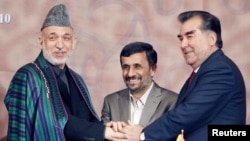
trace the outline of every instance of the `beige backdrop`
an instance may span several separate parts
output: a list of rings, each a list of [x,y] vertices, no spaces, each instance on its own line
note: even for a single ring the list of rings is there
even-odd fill
[[[178,92],[186,79],[191,72],[191,68],[185,64],[184,60],[180,51],[179,42],[176,36],[179,31],[178,24],[176,17],[180,12],[188,10],[206,10],[216,15],[221,19],[222,29],[222,36],[224,40],[224,50],[226,54],[234,60],[241,70],[245,79],[247,94],[247,123],[250,124],[250,95],[249,97],[250,88],[249,84],[250,68],[249,53],[250,37],[250,19],[250,0],[163,0],[80,0],[76,1],[70,0],[41,0],[37,1],[31,0],[13,1],[5,0],[1,0],[0,5],[0,90],[0,141],[4,140],[7,132],[8,117],[6,109],[3,102],[9,83],[16,70],[23,65],[34,60],[37,56],[40,50],[37,44],[37,38],[40,33],[40,27],[48,11],[52,6],[61,2],[66,4],[73,24],[77,32],[78,38],[77,48],[68,63],[69,65],[83,76],[87,84],[99,116],[101,110],[104,96],[112,92],[125,87],[122,79],[119,61],[119,54],[122,47],[126,44],[133,41],[145,41],[150,43],[154,46],[158,53],[159,57],[158,69],[155,78],[156,82],[162,86]]]

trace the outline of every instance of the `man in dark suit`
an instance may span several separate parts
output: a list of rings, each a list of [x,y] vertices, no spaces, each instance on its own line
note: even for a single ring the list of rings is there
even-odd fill
[[[139,124],[143,126],[147,125],[161,116],[165,112],[173,108],[176,102],[178,95],[174,92],[161,87],[153,81],[153,76],[155,75],[157,67],[157,53],[150,44],[143,42],[134,42],[126,45],[122,50],[120,56],[120,60],[122,71],[122,75],[127,88],[113,93],[105,97],[103,106],[101,119],[105,123],[112,121],[122,121],[126,122],[129,120],[134,123]]]
[[[181,24],[178,37],[181,42],[180,47],[187,64],[192,67],[196,75],[187,80],[181,90],[175,108],[165,114],[143,129],[140,126],[131,124],[122,130],[126,135],[125,137],[129,140],[163,141],[174,141],[180,132],[184,128],[184,137],[186,141],[208,141],[208,125],[218,124],[225,125],[237,124],[238,125],[244,125],[246,121],[246,94],[244,81],[240,71],[234,62],[223,53],[222,48],[223,44],[221,34],[221,28],[219,19],[210,13],[203,11],[188,11],[180,14],[178,18]],[[188,81],[192,78],[192,82]]]

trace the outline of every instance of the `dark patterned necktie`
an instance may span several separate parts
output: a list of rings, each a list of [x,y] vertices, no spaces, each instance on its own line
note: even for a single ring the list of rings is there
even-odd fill
[[[194,71],[193,71],[188,81],[188,86],[190,86],[196,74]]]

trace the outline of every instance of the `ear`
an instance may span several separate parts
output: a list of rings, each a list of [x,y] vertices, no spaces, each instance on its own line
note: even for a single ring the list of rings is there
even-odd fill
[[[77,39],[77,37],[74,37],[73,40],[72,49],[74,49],[76,45]]]
[[[151,76],[153,77],[155,74],[157,69],[157,65],[156,64],[152,66],[151,71]]]
[[[44,41],[42,37],[40,36],[38,39],[38,44],[41,50],[43,47],[43,45]]]
[[[215,32],[210,32],[209,35],[209,43],[211,46],[215,46],[217,40],[217,36]]]

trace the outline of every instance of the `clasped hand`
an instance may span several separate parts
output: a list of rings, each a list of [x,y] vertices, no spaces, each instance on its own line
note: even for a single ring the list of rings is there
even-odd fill
[[[106,124],[105,138],[111,141],[140,141],[139,137],[143,129],[143,127],[137,124],[135,124],[130,121],[127,123],[120,121],[111,121]]]

